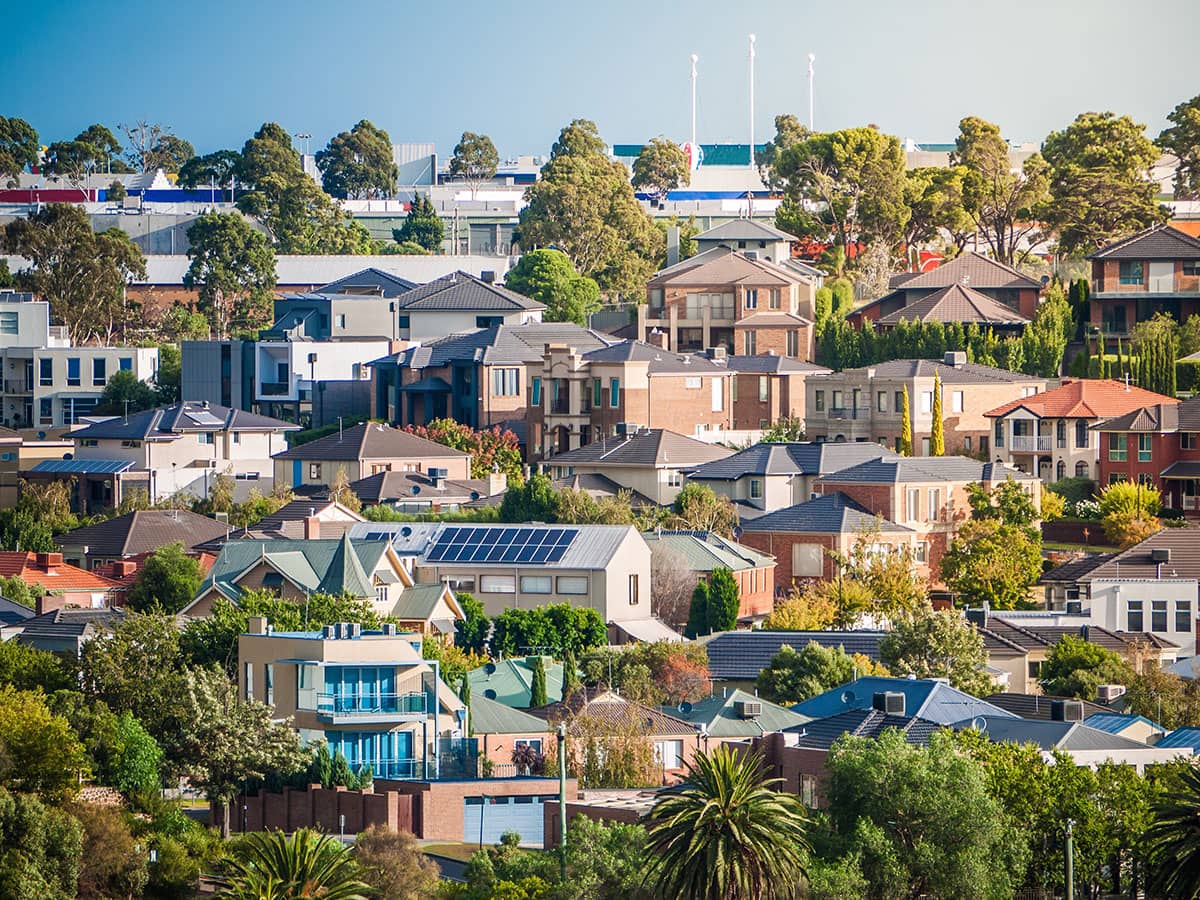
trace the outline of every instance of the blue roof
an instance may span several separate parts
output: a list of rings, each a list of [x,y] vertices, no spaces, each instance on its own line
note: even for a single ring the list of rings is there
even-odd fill
[[[1141,723],[1147,724],[1157,731],[1166,732],[1166,728],[1141,715],[1137,715],[1114,713],[1094,713],[1083,720],[1085,725],[1113,734],[1119,734],[1132,724]]]
[[[872,707],[874,694],[880,692],[896,692],[905,694],[905,717],[919,717],[943,726],[976,716],[990,716],[1002,718],[1017,718],[1014,714],[956,689],[944,681],[932,679],[912,679],[871,676],[859,679],[806,700],[792,707],[794,711],[818,719],[830,717],[850,709],[863,709]]]
[[[76,473],[121,473],[133,467],[133,462],[128,460],[104,459],[63,459],[59,460],[42,460],[32,468],[31,472]]]
[[[1191,749],[1195,752],[1200,752],[1200,727],[1184,727],[1171,732],[1160,739],[1154,746],[1159,747],[1186,747]]]

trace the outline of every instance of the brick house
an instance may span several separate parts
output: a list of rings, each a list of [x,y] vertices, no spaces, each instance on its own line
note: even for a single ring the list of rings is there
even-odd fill
[[[888,330],[897,326],[902,322],[957,322],[966,326],[975,325],[982,329],[989,329],[1000,335],[1021,333],[1030,319],[1000,301],[960,283],[947,286],[877,319],[874,326],[879,330]]]
[[[643,536],[652,553],[652,566],[665,564],[667,558],[674,557],[696,574],[696,580],[708,579],[714,570],[721,568],[729,570],[737,583],[739,594],[738,622],[759,621],[773,610],[775,597],[775,574],[776,562],[774,557],[710,532],[657,530],[653,532],[644,532]]]
[[[783,418],[803,418],[805,411],[805,387],[810,376],[831,373],[829,369],[769,350],[760,349],[757,356],[735,355],[727,358],[727,367],[734,372],[731,383],[734,429],[750,430],[768,428]]]
[[[1104,436],[1097,434],[1093,426],[1105,419],[1135,414],[1144,407],[1176,404],[1170,398],[1114,380],[1082,379],[1064,379],[1061,386],[1003,404],[983,414],[992,422],[992,459],[1034,474],[1048,482],[1070,477],[1080,477],[1104,480]]]
[[[1098,480],[1102,486],[1124,480],[1153,485],[1161,491],[1164,506],[1183,511],[1192,516],[1200,514],[1200,397],[1181,402],[1151,394],[1158,401],[1099,422],[1091,427],[1099,442]]]
[[[1090,255],[1092,270],[1090,302],[1091,322],[1110,342],[1128,336],[1136,323],[1150,319],[1159,312],[1168,313],[1182,324],[1190,316],[1200,313],[1200,240],[1170,225],[1156,225],[1100,249]]]
[[[117,580],[65,563],[61,552],[0,551],[0,577],[19,579],[35,592],[45,592],[38,602],[37,610],[39,614],[69,607],[78,607],[92,609],[120,605],[126,586]]]
[[[988,454],[992,423],[985,416],[986,411],[1007,402],[1030,396],[1046,388],[1046,379],[968,362],[964,352],[947,352],[943,361],[920,359],[893,360],[870,366],[808,377],[806,384],[805,433],[810,439],[836,441],[869,441],[898,449],[903,422],[902,407],[903,390],[907,388],[911,412],[913,455],[929,456],[935,376],[941,379],[945,449],[947,453]]]

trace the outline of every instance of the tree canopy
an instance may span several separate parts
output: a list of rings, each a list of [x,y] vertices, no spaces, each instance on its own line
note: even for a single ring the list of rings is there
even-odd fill
[[[393,237],[397,243],[403,245],[409,243],[416,244],[428,253],[440,252],[444,236],[444,224],[426,195],[418,195],[412,203],[402,226],[393,230]]]
[[[635,190],[643,190],[659,200],[664,199],[668,192],[690,183],[690,172],[687,157],[682,148],[672,141],[660,136],[653,139],[643,147],[633,164],[631,183]]]
[[[1178,104],[1167,117],[1172,124],[1160,133],[1157,143],[1163,149],[1175,155],[1179,161],[1174,180],[1174,196],[1176,200],[1200,198],[1200,94]]]
[[[344,199],[386,198],[395,194],[399,169],[393,161],[391,139],[387,132],[365,119],[360,121],[349,131],[343,131],[332,138],[327,147],[316,154],[316,165],[322,174],[324,190],[333,197]]]
[[[459,141],[454,148],[448,167],[449,173],[452,177],[460,178],[468,183],[472,192],[472,200],[476,196],[480,185],[494,176],[499,164],[499,155],[490,137],[484,134],[478,134],[471,132],[463,132]]]
[[[590,315],[600,310],[599,287],[593,279],[579,274],[567,254],[555,249],[536,249],[523,254],[516,265],[505,275],[505,287],[545,304],[544,320],[552,322],[572,322],[586,327]]]
[[[202,580],[199,563],[187,554],[182,543],[176,542],[159,548],[145,561],[136,580],[127,593],[127,606],[142,613],[156,607],[167,613],[177,613],[193,600]]]
[[[913,615],[901,618],[893,624],[893,629],[880,643],[880,661],[897,677],[912,676],[918,678],[948,678],[953,687],[980,696],[991,691],[991,679],[984,668],[987,661],[982,635],[955,610],[934,610],[928,603]]]
[[[15,184],[26,167],[37,165],[39,149],[38,132],[27,122],[21,118],[0,116],[0,177],[4,178],[6,184],[11,183]]]
[[[253,228],[244,217],[235,213],[212,212],[200,216],[188,230],[190,265],[184,277],[184,286],[198,290],[200,308],[208,317],[217,339],[225,338],[234,327],[250,329],[265,323],[270,310],[270,300],[276,277],[274,252],[264,235]]]

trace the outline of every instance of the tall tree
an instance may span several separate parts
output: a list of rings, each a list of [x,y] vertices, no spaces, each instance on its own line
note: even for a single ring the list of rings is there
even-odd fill
[[[499,155],[489,135],[464,132],[454,150],[448,166],[450,176],[466,181],[470,187],[473,201],[477,196],[479,187],[495,175],[499,164]]]
[[[760,755],[753,753],[742,754],[723,744],[710,753],[700,752],[689,765],[680,790],[661,794],[647,817],[651,876],[661,896],[693,898],[697,900],[768,900],[798,896],[804,879],[808,818],[797,795],[775,789],[780,779],[770,779]]]
[[[546,677],[546,670],[543,656],[537,655],[534,661],[531,677],[531,693],[530,708],[539,707],[548,704]]]
[[[652,139],[639,153],[633,164],[631,183],[635,190],[643,190],[660,202],[665,199],[668,192],[690,183],[690,171],[686,154],[677,144],[661,136]]]
[[[402,227],[393,230],[393,236],[397,243],[402,244],[410,242],[416,244],[431,253],[441,252],[444,236],[444,223],[427,195],[419,195],[413,200]]]
[[[904,234],[905,244],[913,250],[921,246],[935,242],[943,231],[949,234],[951,242],[961,251],[975,230],[974,221],[966,210],[964,200],[968,170],[962,166],[947,167],[920,167],[907,170],[905,174],[905,198],[911,212]]]
[[[233,181],[241,161],[241,156],[237,151],[224,149],[189,159],[181,168],[178,174],[177,183],[180,187],[191,190],[207,188],[215,192],[222,191],[217,197],[223,197],[224,190],[233,188]]]
[[[194,149],[190,143],[175,136],[169,126],[139,120],[131,124],[120,125],[120,129],[129,143],[127,157],[138,172],[146,173],[159,169],[177,173],[186,161],[195,155]]]
[[[1037,211],[1048,198],[1049,179],[1048,168],[1041,155],[1035,153],[1026,160],[1019,172],[1014,172],[1008,156],[1008,143],[1001,137],[999,126],[974,116],[961,119],[955,150],[951,157],[952,165],[964,167],[967,171],[963,191],[964,207],[997,260],[1012,265],[1019,261],[1019,249],[1034,237],[1037,230]]]
[[[193,600],[202,580],[199,563],[187,554],[181,541],[160,547],[144,563],[137,579],[128,591],[127,602],[129,607],[140,612],[156,607],[167,613],[177,613]]]
[[[22,691],[6,685],[0,687],[0,787],[19,792],[35,793],[51,801],[60,801],[74,795],[78,790],[80,776],[86,774],[87,762],[83,748],[65,719],[50,712],[41,691]]]
[[[798,652],[790,645],[783,645],[778,653],[772,657],[767,667],[761,670],[756,681],[756,693],[771,702],[789,706],[855,679],[854,660],[840,647],[827,648],[811,640],[804,649]]]
[[[95,157],[98,168],[102,168],[106,171],[118,174],[128,173],[132,171],[121,158],[122,146],[111,130],[102,124],[93,124],[76,136],[75,140],[91,145],[96,151]]]
[[[586,327],[590,315],[600,309],[599,288],[594,280],[578,273],[567,254],[555,249],[537,249],[523,254],[513,268],[505,276],[505,287],[545,304],[547,308],[543,317],[546,322],[572,322]]]
[[[26,167],[34,166],[38,163],[39,146],[38,135],[35,129],[22,118],[0,116],[0,177],[5,178],[5,184],[16,184]]]
[[[991,680],[984,668],[987,658],[981,635],[956,610],[936,610],[926,604],[913,615],[899,618],[894,624],[893,630],[880,644],[880,659],[893,675],[921,678],[948,678],[954,687],[981,697],[991,689]]]
[[[1135,676],[1133,668],[1117,654],[1075,635],[1066,634],[1053,647],[1043,663],[1038,676],[1046,693],[1095,701],[1098,688],[1102,684],[1130,684]]]
[[[91,144],[78,140],[53,142],[46,149],[41,169],[44,173],[63,177],[76,186],[81,186],[88,175],[96,168],[99,151]]]
[[[399,170],[393,160],[391,139],[387,132],[365,119],[358,122],[350,131],[337,134],[330,141],[327,147],[316,154],[316,164],[322,174],[325,191],[333,197],[344,199],[386,198],[395,195]]]
[[[563,129],[538,180],[526,190],[527,207],[521,211],[518,230],[522,250],[554,246],[567,254],[581,274],[593,278],[604,291],[640,300],[663,246],[663,236],[635,197],[624,165],[605,156],[605,146],[592,122],[577,119]]]
[[[907,385],[902,390],[902,408],[901,413],[902,417],[900,443],[898,451],[901,456],[913,456],[913,436],[911,406]]]
[[[275,263],[274,254],[266,238],[238,214],[213,212],[200,216],[188,230],[190,266],[184,277],[185,287],[199,291],[199,308],[207,314],[217,339],[225,338],[233,325],[244,327],[264,322],[269,310],[270,293],[275,285]]]
[[[1090,112],[1079,115],[1065,130],[1049,134],[1043,144],[1043,153],[1050,168],[1050,199],[1045,208],[1045,221],[1057,233],[1061,253],[1084,254],[1151,225],[1168,220],[1168,210],[1156,201],[1157,186],[1150,176],[1150,170],[1160,152],[1145,134],[1143,125],[1137,124],[1128,116]]]
[[[942,383],[939,374],[935,373],[934,392],[932,406],[932,423],[931,427],[930,456],[945,456],[945,450],[943,414]]]
[[[1144,837],[1149,854],[1150,882],[1154,895],[1169,900],[1190,900],[1200,895],[1200,769],[1187,767],[1179,771],[1177,789],[1162,797],[1153,809],[1154,823],[1147,831]]]
[[[1030,590],[1041,573],[1041,533],[1034,525],[1039,513],[1029,496],[1019,483],[1008,479],[990,492],[977,485],[968,487],[968,500],[971,507],[971,519],[960,527],[953,543],[942,559],[941,568],[943,579],[965,604],[981,605],[985,603],[996,609],[1012,609],[1028,600]]]
[[[713,569],[708,579],[708,589],[706,619],[709,633],[714,633],[733,630],[737,624],[740,602],[739,588],[730,569],[721,567]]]
[[[711,531],[726,537],[732,537],[733,530],[737,525],[737,514],[732,504],[727,498],[716,495],[710,486],[696,482],[688,482],[676,497],[673,506],[672,526],[687,530],[698,530]]]
[[[1175,200],[1188,199],[1200,199],[1200,94],[1188,100],[1180,102],[1167,117],[1173,125],[1160,133],[1157,143],[1161,148],[1175,155],[1178,160],[1174,181],[1174,196]]]
[[[775,175],[775,168],[780,154],[793,145],[807,139],[812,133],[794,114],[781,114],[774,117],[775,136],[763,145],[763,149],[756,152],[755,162],[758,168],[760,176],[766,185],[774,190],[781,190],[785,184],[784,180]]]

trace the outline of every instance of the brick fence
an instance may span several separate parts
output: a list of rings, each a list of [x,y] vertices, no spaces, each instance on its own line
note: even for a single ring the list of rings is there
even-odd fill
[[[285,788],[281,793],[261,791],[257,795],[235,798],[231,831],[248,831],[279,830],[290,832],[307,827],[330,833],[356,834],[375,825],[382,825],[393,831],[413,831],[412,798],[393,790],[382,791],[349,790],[343,787],[325,789],[316,784],[302,789]],[[223,818],[223,812],[219,805],[212,804],[210,821],[219,828]]]

